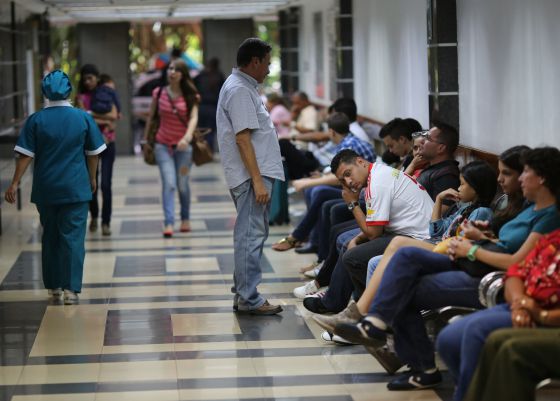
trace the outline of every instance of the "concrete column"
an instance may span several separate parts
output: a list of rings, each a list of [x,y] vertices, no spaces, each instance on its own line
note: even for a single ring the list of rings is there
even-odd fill
[[[247,38],[255,36],[254,23],[252,19],[233,19],[229,20],[202,20],[204,62],[214,57],[219,58],[220,64],[220,68],[226,77],[230,75],[232,67],[236,67],[236,62],[237,50],[242,41]]]
[[[116,148],[119,154],[132,154],[133,148],[132,111],[131,104],[132,88],[129,70],[129,48],[130,38],[129,33],[130,23],[101,23],[89,24],[83,23],[77,25],[78,57],[79,66],[90,63],[96,65],[100,72],[109,74],[114,80],[121,101],[123,118],[117,122]]]

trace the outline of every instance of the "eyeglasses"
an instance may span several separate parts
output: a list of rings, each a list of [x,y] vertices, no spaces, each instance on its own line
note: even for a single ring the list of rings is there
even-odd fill
[[[429,130],[421,130],[423,131],[419,131],[412,133],[412,138],[415,139],[421,137],[427,140],[427,141],[445,145],[445,143],[433,139],[430,134]]]

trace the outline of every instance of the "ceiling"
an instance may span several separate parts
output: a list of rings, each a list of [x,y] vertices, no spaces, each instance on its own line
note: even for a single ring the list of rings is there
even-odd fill
[[[143,20],[150,21],[188,20],[242,18],[270,15],[276,13],[278,9],[294,1],[286,0],[136,0],[15,0],[16,3],[30,11],[38,13],[42,13],[48,10],[49,18],[52,22],[98,22]]]

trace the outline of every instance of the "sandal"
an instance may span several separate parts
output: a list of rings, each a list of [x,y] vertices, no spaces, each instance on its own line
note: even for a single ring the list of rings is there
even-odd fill
[[[276,243],[272,245],[272,249],[276,251],[281,251],[279,252],[285,251],[301,246],[301,243],[297,240],[291,236],[290,236],[283,238],[279,241]]]
[[[302,275],[303,274],[316,268],[320,263],[321,262],[315,261],[310,264],[300,268],[299,271]]]
[[[180,232],[184,232],[183,233],[187,232],[191,232],[192,230],[190,224],[191,223],[187,220],[182,222],[180,228]]]

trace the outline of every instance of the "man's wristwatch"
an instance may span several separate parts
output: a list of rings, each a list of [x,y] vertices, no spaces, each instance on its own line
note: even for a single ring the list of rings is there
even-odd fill
[[[359,202],[355,201],[348,203],[347,206],[348,210],[351,211],[357,206],[359,205]]]
[[[475,256],[476,251],[480,248],[480,245],[476,244],[469,249],[469,250],[466,256],[468,260],[472,262],[476,261],[476,254]]]

